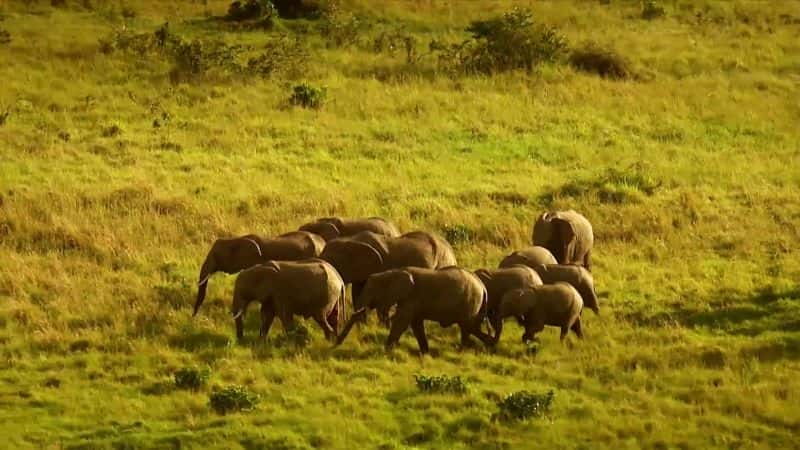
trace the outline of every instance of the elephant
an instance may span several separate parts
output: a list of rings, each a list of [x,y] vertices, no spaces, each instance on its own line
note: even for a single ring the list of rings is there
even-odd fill
[[[470,336],[475,335],[487,346],[494,345],[492,337],[482,332],[480,328],[484,318],[487,305],[487,291],[480,279],[472,273],[464,269],[452,266],[441,269],[433,269],[414,267],[404,267],[373,274],[368,279],[362,293],[356,300],[354,307],[356,311],[345,326],[337,341],[337,345],[341,344],[358,318],[370,309],[386,309],[396,305],[396,312],[392,318],[390,332],[385,344],[387,352],[395,345],[404,331],[411,327],[422,354],[428,353],[429,347],[424,328],[424,320],[436,321],[445,328],[457,323],[460,328],[462,345],[471,345]]]
[[[357,219],[351,219],[336,217],[330,217],[326,218],[320,218],[315,221],[302,225],[298,230],[311,232],[320,235],[327,241],[340,237],[351,236],[363,231],[370,231],[382,235],[390,237],[399,237],[400,233],[397,227],[392,223],[385,219],[378,217],[373,217]]]
[[[549,248],[559,264],[576,264],[584,266],[587,270],[591,271],[591,255],[594,239],[592,225],[584,216],[573,210],[545,212],[540,215],[533,226],[532,239],[533,244]]]
[[[570,329],[580,338],[583,338],[580,319],[583,303],[581,296],[573,286],[564,282],[557,282],[553,284],[545,284],[529,288],[511,290],[505,294],[501,300],[499,316],[501,320],[500,328],[496,331],[495,342],[499,341],[502,330],[502,319],[511,316],[522,316],[525,329],[522,339],[523,343],[533,340],[536,333],[542,331],[545,325],[561,327],[560,339],[562,343]]]
[[[555,264],[557,263],[556,259],[548,249],[540,246],[534,246],[515,251],[504,258],[500,263],[498,267],[501,268],[507,268],[516,265],[524,265],[532,268],[539,265],[546,264]]]
[[[296,260],[319,256],[326,243],[319,235],[303,231],[294,231],[269,239],[264,239],[256,235],[252,234],[231,238],[222,238],[215,241],[201,267],[198,284],[198,292],[192,316],[196,316],[205,298],[209,278],[216,272],[223,272],[227,274],[234,274],[260,263],[272,260]]]
[[[391,269],[409,266],[434,269],[457,265],[457,261],[453,250],[449,243],[441,237],[422,231],[413,231],[397,237],[389,237],[365,230],[350,237],[337,238],[328,242],[319,258],[330,262],[339,272],[346,284],[352,283],[352,297],[355,302],[368,278],[372,274]]]
[[[500,303],[504,295],[510,290],[537,286],[544,284],[539,275],[535,270],[523,265],[514,265],[514,266],[496,269],[479,269],[474,272],[477,277],[482,281],[486,288],[488,294],[487,309],[487,316],[495,334],[502,325],[497,323],[503,320],[499,318],[499,309]],[[517,318],[522,326],[522,317],[520,316]]]
[[[533,268],[538,274],[544,284],[552,284],[559,281],[569,283],[580,293],[585,305],[595,313],[599,315],[599,303],[595,288],[592,274],[586,268],[576,265],[548,264],[536,266]]]
[[[327,339],[335,339],[344,316],[345,300],[345,285],[335,268],[318,257],[294,261],[267,261],[244,270],[237,276],[234,287],[232,308],[231,312],[235,321],[237,339],[242,339],[244,335],[244,315],[249,303],[256,301],[261,302],[261,327],[260,336],[266,338],[275,316],[280,319],[285,330],[291,329],[294,315],[313,319],[322,327]]]

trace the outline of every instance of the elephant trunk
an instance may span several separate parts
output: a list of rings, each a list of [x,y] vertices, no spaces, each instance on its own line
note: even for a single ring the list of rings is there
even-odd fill
[[[208,280],[213,273],[216,272],[211,255],[208,256],[204,262],[200,272],[198,284],[198,291],[194,307],[193,316],[196,316],[206,296],[207,286]]]
[[[335,346],[341,345],[341,344],[347,336],[355,323],[363,316],[368,312],[368,308],[361,308],[352,315],[343,329],[341,333],[337,338]]]

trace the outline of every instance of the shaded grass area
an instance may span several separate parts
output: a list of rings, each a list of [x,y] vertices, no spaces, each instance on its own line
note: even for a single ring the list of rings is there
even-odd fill
[[[520,2],[382,2],[382,8],[354,0],[342,6],[375,25],[350,46],[332,47],[314,21],[278,22],[271,31],[238,31],[218,24],[229,2],[140,2],[125,13],[114,6],[10,2],[0,5],[1,26],[12,38],[0,47],[0,114],[8,111],[0,130],[0,428],[10,447],[121,448],[519,448],[534,442],[547,448],[784,448],[792,445],[800,422],[797,397],[800,206],[797,144],[797,1],[760,8],[756,2],[660,2],[665,15],[644,21],[639,3],[536,3],[535,18],[560,29],[574,46],[592,41],[623,56],[636,76],[624,82],[584,73],[557,62],[533,70],[472,77],[444,75],[429,59],[408,65],[404,52],[375,51],[373,45],[384,31],[414,36],[421,48],[431,39],[460,40],[471,20],[485,20]],[[214,276],[202,315],[189,318],[198,266],[214,237],[247,233],[278,234],[316,217],[385,215],[405,230],[428,229],[448,237],[465,267],[494,266],[509,251],[527,244],[534,216],[550,207],[581,209],[596,227],[595,275],[603,315],[584,317],[586,340],[559,346],[556,330],[545,330],[535,352],[518,341],[522,330],[513,322],[497,350],[458,350],[458,331],[427,324],[433,355],[420,358],[410,332],[389,355],[381,349],[387,330],[370,322],[341,347],[333,350],[312,323],[307,346],[287,345],[278,325],[266,343],[257,341],[258,311],[247,314],[247,340],[235,343],[228,309],[234,277]],[[302,79],[229,77],[170,80],[170,61],[100,51],[99,41],[124,25],[134,32],[151,33],[167,20],[180,36],[256,45],[279,33],[302,36],[312,57]],[[556,393],[547,419],[517,424],[491,421],[499,401],[516,391]],[[240,385],[262,399],[255,411],[218,416],[208,405],[212,390]],[[469,393],[425,395],[417,390],[413,373],[461,377]],[[327,87],[327,100],[318,111],[290,106],[292,87],[303,82]],[[209,367],[209,380],[194,392],[174,388],[175,371],[193,366]]]

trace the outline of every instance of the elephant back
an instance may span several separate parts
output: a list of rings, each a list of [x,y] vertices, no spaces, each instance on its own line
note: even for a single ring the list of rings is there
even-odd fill
[[[402,265],[438,269],[457,265],[457,261],[452,247],[446,240],[439,236],[423,231],[413,231],[400,236],[399,241],[393,241],[402,244],[396,246],[398,259],[402,260]]]
[[[499,268],[508,268],[517,265],[523,265],[531,268],[535,268],[540,265],[547,264],[556,264],[557,260],[548,249],[540,246],[533,246],[520,250],[514,251],[503,259],[499,264]]]
[[[573,210],[565,211],[545,212],[540,215],[533,226],[532,241],[534,245],[547,248],[555,255],[558,262],[563,264],[576,263],[588,264],[588,257],[593,245],[593,231],[590,222],[581,214]]]
[[[266,259],[282,261],[289,261],[319,256],[325,245],[324,239],[321,237],[312,233],[304,231],[294,231],[277,236],[264,242],[262,250]]]

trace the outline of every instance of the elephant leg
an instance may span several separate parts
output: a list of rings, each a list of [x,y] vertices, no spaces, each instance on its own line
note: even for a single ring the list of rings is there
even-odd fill
[[[314,319],[320,326],[324,332],[326,339],[331,340],[335,338],[336,334],[332,326],[328,323],[327,319],[323,314],[313,316]]]
[[[411,323],[413,311],[409,308],[399,308],[392,321],[389,335],[386,341],[385,347],[388,352],[398,342],[400,337],[409,327]]]
[[[494,331],[494,338],[493,340],[495,344],[499,342],[503,329],[503,319],[499,318],[500,317],[496,317],[491,319],[492,328]]]
[[[583,339],[583,335],[581,326],[581,322],[580,317],[578,317],[573,324],[570,329],[574,332],[579,339]]]
[[[471,332],[470,328],[467,324],[459,323],[460,335],[460,343],[463,348],[470,348],[474,347],[474,344],[470,338]]]
[[[275,317],[275,311],[273,306],[271,302],[263,302],[261,309],[261,324],[260,337],[266,339],[270,329]]]
[[[242,340],[244,336],[244,313],[243,313],[236,317],[235,321],[236,335],[238,340]]]
[[[414,334],[417,340],[421,354],[427,354],[429,351],[428,341],[426,335],[423,322],[421,319],[412,323],[411,327]]]
[[[480,327],[482,320],[476,322],[473,326],[471,330],[466,330],[471,334],[475,336],[486,346],[491,347],[496,343],[496,339],[488,334],[483,332]],[[462,342],[464,337],[462,328]],[[499,335],[497,338],[499,339]]]
[[[568,327],[570,326],[562,326],[561,329],[560,336],[560,340],[562,343],[565,339],[567,335],[570,328]]]
[[[365,286],[366,282],[362,281],[360,282],[352,282],[351,287],[351,297],[354,309],[356,304],[356,299],[360,296]],[[363,324],[367,323],[367,316],[365,315],[359,318],[359,322]]]

